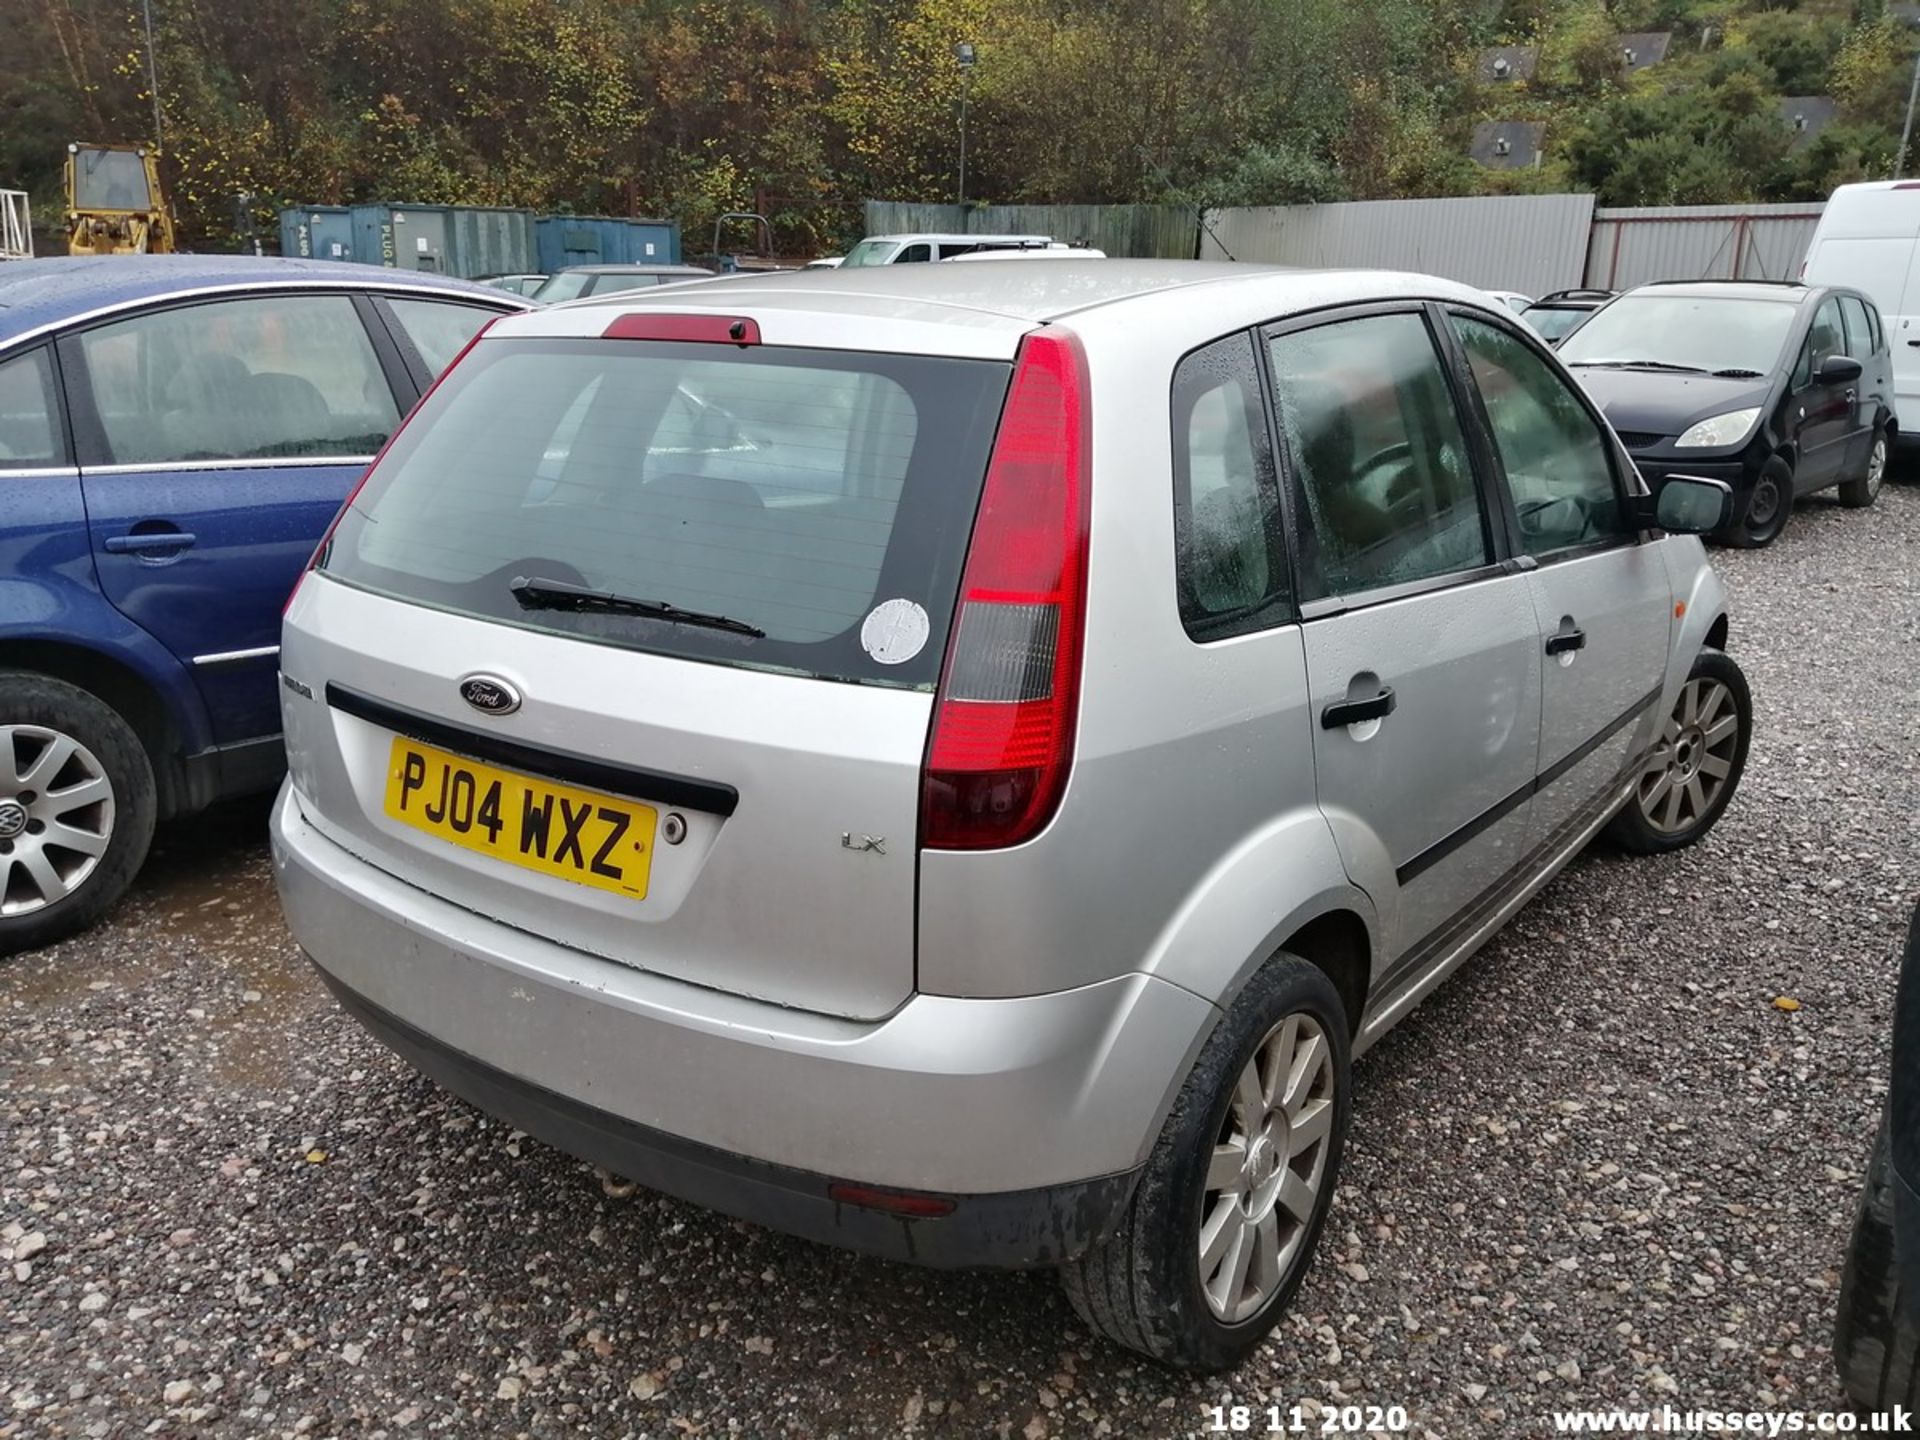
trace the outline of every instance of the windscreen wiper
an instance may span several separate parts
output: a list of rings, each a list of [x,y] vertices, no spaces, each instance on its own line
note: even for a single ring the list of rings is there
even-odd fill
[[[1764,378],[1764,372],[1746,368],[1735,367],[1715,370],[1711,373],[1717,378],[1728,378],[1745,379]]]
[[[517,577],[510,583],[510,592],[523,608],[636,616],[707,628],[763,639],[767,632],[745,621],[723,615],[685,609],[666,602],[629,597],[541,577]]]
[[[1570,365],[1574,368],[1640,369],[1681,373],[1702,374],[1709,373],[1700,367],[1648,359],[1638,360],[1569,361]]]

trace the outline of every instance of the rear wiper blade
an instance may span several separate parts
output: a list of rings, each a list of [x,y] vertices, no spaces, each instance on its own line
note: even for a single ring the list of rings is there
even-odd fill
[[[1736,378],[1741,379],[1764,378],[1764,373],[1753,369],[1735,367],[1716,370],[1711,373],[1717,378]]]
[[[523,608],[640,616],[680,624],[709,628],[762,639],[767,632],[745,621],[723,615],[686,609],[666,602],[629,597],[541,577],[515,577],[509,591]]]
[[[1599,361],[1572,361],[1568,363],[1576,368],[1643,369],[1683,373],[1703,374],[1707,372],[1701,367],[1654,360],[1603,360]]]

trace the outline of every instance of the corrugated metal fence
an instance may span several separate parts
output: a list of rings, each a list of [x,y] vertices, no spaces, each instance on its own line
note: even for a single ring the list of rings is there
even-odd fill
[[[1614,208],[1595,210],[1586,258],[1586,284],[1614,290],[1658,280],[1711,278],[1780,280],[1796,278],[1824,207],[1819,203],[1698,207]]]
[[[1192,259],[1196,255],[1197,217],[1192,209],[1174,206],[1134,205],[1066,205],[966,206],[869,200],[865,206],[865,228],[868,235],[924,233],[984,234],[1044,234],[1063,242],[1087,244],[1115,257]]]
[[[1224,258],[1316,268],[1339,267],[1384,268],[1439,275],[1473,285],[1537,294],[1580,284],[1593,210],[1592,195],[1549,195],[1379,201],[1209,211],[1201,245],[1202,258]]]
[[[1376,201],[1207,211],[1203,226],[1193,211],[1173,206],[1091,205],[970,207],[867,201],[866,233],[1034,233],[1091,244],[1115,256],[1224,259],[1318,268],[1363,266],[1433,274],[1479,286],[1537,294],[1584,285],[1620,289],[1657,280],[1709,278],[1790,279],[1796,277],[1823,208],[1821,203],[1596,210],[1592,195],[1546,195]]]

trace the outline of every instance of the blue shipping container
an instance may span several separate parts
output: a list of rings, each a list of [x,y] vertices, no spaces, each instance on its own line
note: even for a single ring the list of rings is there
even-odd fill
[[[316,206],[283,210],[280,215],[280,238],[281,254],[290,257],[353,260],[353,229],[348,209],[343,206]]]
[[[557,215],[541,217],[535,225],[538,268],[548,274],[577,264],[679,264],[682,252],[679,225],[669,220]]]

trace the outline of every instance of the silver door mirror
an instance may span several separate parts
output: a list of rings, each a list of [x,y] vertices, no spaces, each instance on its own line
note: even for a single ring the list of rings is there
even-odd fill
[[[1731,518],[1733,505],[1732,487],[1726,482],[1708,478],[1670,474],[1662,483],[1654,500],[1653,524],[1659,529],[1676,534],[1706,534],[1723,528]]]

